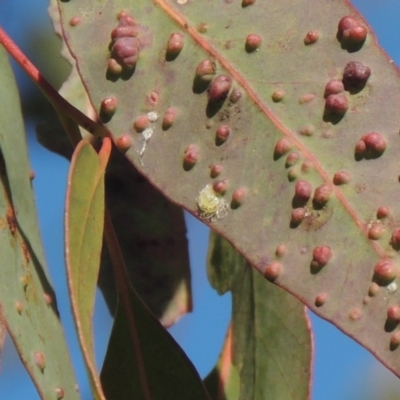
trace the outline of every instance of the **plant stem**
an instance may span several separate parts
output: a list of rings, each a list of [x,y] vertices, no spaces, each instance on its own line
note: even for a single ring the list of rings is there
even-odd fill
[[[58,114],[61,114],[70,119],[93,135],[102,137],[111,136],[108,130],[101,124],[92,120],[64,99],[50,83],[46,79],[2,28],[0,26],[0,43],[21,67],[42,92],[56,110]],[[76,137],[70,139],[74,143],[77,139]]]

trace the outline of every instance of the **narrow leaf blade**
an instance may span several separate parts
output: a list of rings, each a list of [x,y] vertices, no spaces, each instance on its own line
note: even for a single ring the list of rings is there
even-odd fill
[[[80,398],[76,388],[76,382],[57,308],[55,293],[50,282],[40,237],[32,187],[29,178],[30,170],[24,128],[16,85],[6,51],[0,46],[0,85],[2,92],[0,99],[0,151],[0,286],[0,301],[7,329],[16,347],[22,361],[42,398],[51,399],[60,394],[75,400]]]
[[[80,343],[96,399],[105,399],[102,390],[95,363],[92,325],[92,321],[98,272],[99,270],[104,221],[104,173],[111,150],[111,143],[109,139],[105,138],[99,154],[97,154],[91,145],[86,141],[81,141],[76,148],[71,161],[68,179],[65,220],[66,260],[68,280],[71,301]]]

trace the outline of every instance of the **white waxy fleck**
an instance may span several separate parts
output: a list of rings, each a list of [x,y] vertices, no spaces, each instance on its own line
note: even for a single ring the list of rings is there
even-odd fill
[[[158,119],[158,113],[156,112],[148,112],[147,115],[148,120],[151,122],[156,122]]]
[[[152,127],[148,128],[147,128],[142,132],[142,136],[143,140],[147,142],[151,137],[154,131]]]
[[[397,286],[396,282],[394,282],[390,283],[387,287],[387,291],[391,294],[392,294],[397,290]]]
[[[196,200],[199,211],[199,216],[204,219],[211,221],[222,219],[227,215],[228,209],[228,205],[226,201],[220,194],[215,192],[211,184],[207,184],[200,192]]]
[[[141,135],[142,137],[143,143],[141,148],[139,152],[140,160],[141,164],[143,165],[141,158],[143,155],[146,149],[147,142],[149,141],[154,131],[152,127],[149,127],[144,130]]]

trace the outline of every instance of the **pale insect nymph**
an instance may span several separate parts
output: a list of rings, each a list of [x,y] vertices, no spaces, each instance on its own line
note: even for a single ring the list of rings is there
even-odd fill
[[[220,194],[215,192],[211,184],[207,184],[200,192],[196,200],[199,212],[199,216],[204,219],[211,221],[219,220],[223,218],[227,215],[228,209],[228,205],[224,198]]]

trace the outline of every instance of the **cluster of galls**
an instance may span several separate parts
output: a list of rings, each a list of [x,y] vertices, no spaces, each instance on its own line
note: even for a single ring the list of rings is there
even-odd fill
[[[339,21],[338,28],[337,38],[341,43],[343,47],[348,49],[355,50],[359,47],[365,42],[367,35],[367,29],[355,18],[351,16],[345,16]]]
[[[118,14],[119,25],[111,32],[111,42],[109,48],[111,53],[111,57],[108,63],[108,71],[114,74],[119,74],[123,72],[132,72],[136,65],[138,58],[140,47],[140,40],[137,38],[138,34],[138,30],[134,18],[124,11]]]
[[[328,119],[339,119],[347,112],[348,106],[348,98],[344,91],[352,93],[356,93],[363,89],[367,82],[371,74],[371,69],[359,62],[353,61],[347,63],[343,71],[342,81],[334,79],[328,82],[325,88],[325,116],[328,116]],[[365,40],[367,35],[367,31],[365,27],[360,24],[354,17],[346,16],[339,20],[337,36],[343,47],[349,49],[356,50],[361,47]]]

